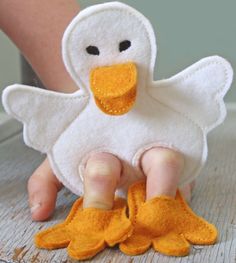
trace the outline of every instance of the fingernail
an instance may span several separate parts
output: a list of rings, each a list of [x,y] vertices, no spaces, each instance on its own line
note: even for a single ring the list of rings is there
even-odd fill
[[[30,209],[32,215],[40,206],[41,208],[41,204],[39,203],[32,205]]]

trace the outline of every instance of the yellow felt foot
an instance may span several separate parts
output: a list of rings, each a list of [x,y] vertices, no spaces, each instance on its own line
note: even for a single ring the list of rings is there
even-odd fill
[[[197,216],[188,206],[178,191],[175,199],[167,196],[161,196],[145,202],[145,182],[138,182],[131,186],[128,193],[128,203],[130,214],[130,219],[133,223],[134,229],[133,235],[122,243],[120,245],[120,250],[127,254],[135,255],[143,253],[152,245],[155,250],[161,253],[172,256],[184,256],[189,254],[190,246],[189,242],[193,244],[209,245],[215,243],[217,239],[217,231],[214,225],[210,224],[202,218]]]
[[[128,255],[136,255],[141,254],[148,250],[148,249],[151,245],[151,238],[148,236],[142,235],[142,233],[137,233],[140,231],[135,231],[132,236],[120,244],[120,250],[124,253]]]
[[[173,256],[185,256],[189,254],[190,246],[190,245],[182,235],[172,232],[171,232],[167,234],[156,238],[152,240],[153,248],[157,251],[163,254]]]
[[[82,197],[75,202],[70,213],[64,222],[48,229],[40,232],[35,237],[35,243],[38,248],[53,249],[67,247],[68,254],[73,258],[79,260],[88,259],[94,256],[101,251],[107,246],[112,246],[127,239],[132,233],[133,229],[131,222],[126,216],[126,205],[125,200],[118,198],[116,199],[112,210],[106,210],[91,208],[82,209]]]
[[[69,214],[66,219],[63,223],[57,224],[54,226],[45,230],[41,231],[35,235],[34,240],[35,244],[38,248],[53,249],[62,248],[67,247],[70,241],[69,232],[67,226],[73,219],[77,213],[78,209],[81,209],[83,200],[82,198],[79,198],[73,205]]]
[[[73,238],[70,243],[67,249],[69,256],[72,258],[81,260],[90,258],[94,256],[101,251],[106,247],[106,245],[103,239],[99,240],[98,241],[97,237],[90,236],[89,239],[87,235],[77,235],[79,236]]]

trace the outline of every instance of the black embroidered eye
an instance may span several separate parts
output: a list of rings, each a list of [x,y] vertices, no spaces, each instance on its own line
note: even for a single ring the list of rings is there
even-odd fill
[[[119,51],[121,52],[126,50],[131,46],[131,42],[129,40],[125,40],[119,43]]]
[[[87,53],[91,55],[99,55],[100,54],[99,49],[95,46],[88,46],[86,49]]]

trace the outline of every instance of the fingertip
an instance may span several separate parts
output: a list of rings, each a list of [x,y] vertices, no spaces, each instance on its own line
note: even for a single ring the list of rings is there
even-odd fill
[[[37,221],[43,221],[48,219],[52,214],[55,208],[56,203],[57,193],[62,187],[62,185],[53,173],[49,163],[48,159],[44,159],[46,160],[40,165],[29,179],[28,182],[28,190],[29,202],[31,213],[32,220]]]
[[[55,191],[55,189],[49,187],[47,191],[47,189],[43,189],[46,191],[41,191],[35,192],[29,197],[30,209],[32,220],[37,221],[43,221],[48,219],[52,214],[55,208],[56,203],[57,191]]]
[[[32,176],[29,181],[28,184],[29,205],[30,207],[32,220],[37,221],[43,221],[49,218],[52,214],[55,208],[58,189],[56,185],[53,182],[45,180],[39,177],[36,177]]]
[[[44,221],[48,219],[49,219],[52,214],[54,210],[55,206],[53,207],[49,206],[51,205],[45,204],[39,204],[39,208],[38,206],[35,210],[32,211],[32,207],[31,210],[31,217],[33,221]]]

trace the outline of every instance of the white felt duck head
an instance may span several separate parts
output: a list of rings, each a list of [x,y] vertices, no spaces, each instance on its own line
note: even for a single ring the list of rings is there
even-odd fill
[[[142,86],[147,80],[147,76],[151,81],[156,55],[156,46],[154,32],[148,20],[141,14],[134,9],[124,4],[117,2],[114,2],[103,5],[96,5],[85,10],[73,20],[65,32],[63,40],[63,56],[65,64],[72,77],[84,93],[90,93],[94,98],[98,107],[107,114],[116,115],[124,114],[131,109],[134,104],[136,99],[138,86]]]
[[[24,140],[27,145],[47,154],[54,173],[65,186],[78,195],[83,194],[83,174],[87,158],[94,152],[109,152],[119,157],[123,165],[123,174],[120,188],[125,189],[131,183],[143,175],[139,167],[139,161],[144,151],[155,146],[169,147],[182,152],[185,157],[185,166],[180,182],[180,186],[194,179],[199,173],[207,158],[207,133],[218,125],[223,122],[226,113],[223,97],[231,85],[233,74],[230,64],[223,58],[216,56],[204,58],[171,78],[159,81],[153,81],[153,70],[156,57],[156,45],[153,30],[148,20],[140,13],[127,5],[116,2],[111,2],[90,7],[80,12],[73,20],[66,30],[63,39],[63,59],[67,69],[80,89],[72,94],[64,94],[35,88],[17,84],[7,87],[3,93],[3,104],[6,111],[24,124]],[[131,175],[128,171],[130,167],[137,171]]]

